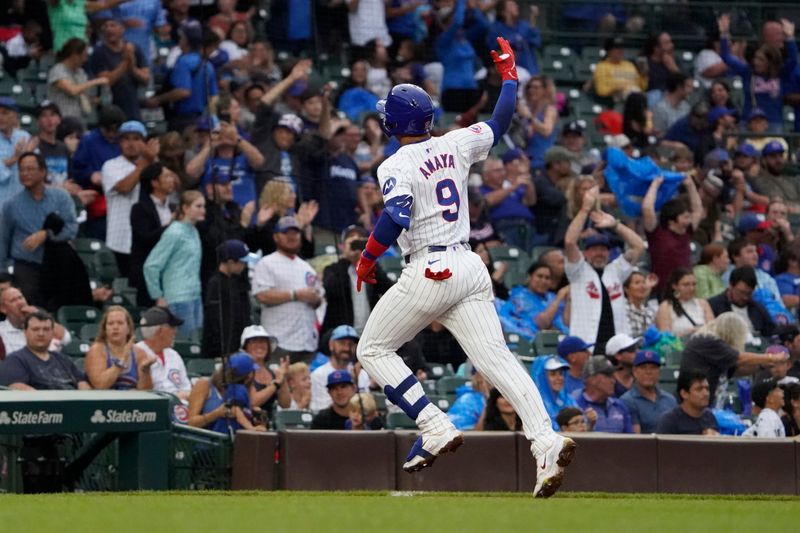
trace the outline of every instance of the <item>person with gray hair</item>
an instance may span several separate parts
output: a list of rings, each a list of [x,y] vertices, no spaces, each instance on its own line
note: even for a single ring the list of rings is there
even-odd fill
[[[156,357],[156,361],[151,367],[150,373],[153,385],[153,390],[171,393],[184,401],[188,401],[191,385],[184,363],[180,355],[172,348],[176,333],[176,328],[182,324],[183,320],[175,316],[166,307],[151,307],[142,313],[139,323],[143,340],[135,345],[141,349],[150,357]]]
[[[489,156],[483,164],[482,183],[479,190],[488,205],[490,222],[506,244],[518,247],[530,252],[536,243],[535,219],[530,209],[536,202],[536,191],[529,174],[517,173],[513,176],[509,176],[505,163],[511,163],[526,156],[520,149],[511,149],[505,153],[502,160]]]
[[[788,354],[778,353],[759,354],[745,351],[745,345],[749,329],[743,318],[735,312],[724,312],[695,332],[686,343],[681,356],[680,371],[700,371],[707,376],[711,393],[710,405],[713,405],[718,392],[725,392],[728,378],[736,374],[747,375],[756,371],[760,365],[769,366],[788,358]]]

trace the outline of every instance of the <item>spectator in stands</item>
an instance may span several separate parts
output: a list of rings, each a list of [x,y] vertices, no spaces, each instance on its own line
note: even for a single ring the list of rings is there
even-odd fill
[[[506,244],[516,246],[528,252],[532,249],[536,242],[535,225],[535,219],[529,208],[536,203],[536,191],[529,175],[517,174],[511,184],[506,180],[507,174],[503,162],[495,157],[489,157],[483,165],[481,193],[484,197],[489,208],[490,222]],[[522,155],[518,149],[512,149],[504,155],[504,161],[510,161]]]
[[[246,67],[248,63],[247,58],[249,51],[250,44],[253,39],[253,28],[247,20],[234,22],[226,33],[212,27],[210,28],[225,38],[220,44],[219,49],[227,54],[228,60],[225,64],[225,69],[232,72],[235,79],[246,75],[246,71],[242,71],[242,67]]]
[[[668,331],[678,337],[684,337],[692,333],[705,324],[713,320],[714,314],[707,301],[696,296],[696,279],[691,268],[679,267],[673,271],[668,280],[664,292],[664,296],[657,313],[655,325],[661,331]]]
[[[715,80],[711,85],[708,91],[707,101],[711,109],[719,107],[730,109],[734,113],[738,114],[738,110],[733,100],[730,89],[726,81],[722,80]]]
[[[219,37],[209,30],[204,32],[198,24],[189,23],[180,27],[180,39],[179,44],[181,52],[169,76],[169,91],[151,97],[144,103],[148,107],[170,106],[168,115],[170,130],[181,132],[207,110],[214,112],[218,93],[217,77],[209,58],[218,45]]]
[[[272,416],[275,405],[279,405],[283,408],[288,408],[290,404],[290,398],[288,386],[284,386],[285,377],[289,364],[288,357],[281,358],[278,367],[273,371],[267,364],[270,354],[277,346],[277,339],[259,325],[245,327],[242,332],[240,342],[242,351],[250,356],[255,362],[257,367],[250,392],[251,407],[255,410],[260,410],[268,418]]]
[[[558,111],[555,105],[556,89],[552,81],[548,77],[541,75],[535,75],[525,84],[524,97],[518,100],[518,114],[525,122],[526,152],[530,160],[532,169],[539,169],[546,166],[545,156],[548,151],[555,143],[558,133]]]
[[[800,350],[800,330],[795,324],[788,324],[784,325],[780,325],[775,329],[774,336],[781,345],[786,347],[789,351],[791,365],[787,372],[788,376],[800,379]]]
[[[184,322],[173,314],[165,307],[151,307],[143,312],[140,321],[142,339],[134,347],[140,349],[148,359],[155,359],[150,369],[153,390],[170,393],[182,400],[188,401],[192,384],[188,377],[183,359],[173,348],[177,328]]]
[[[356,291],[355,278],[355,266],[359,259],[366,240],[369,236],[369,231],[359,226],[351,226],[343,230],[340,247],[341,257],[337,262],[326,267],[323,273],[323,285],[327,299],[327,308],[321,331],[324,334],[340,324],[352,324],[357,333],[362,331],[369,315],[380,297],[391,287],[392,282],[379,265],[376,271],[377,284],[366,286],[366,290]]]
[[[455,5],[451,14],[444,15],[440,9],[440,20],[443,31],[435,40],[435,52],[444,68],[443,79],[441,89],[441,101],[443,109],[450,112],[465,112],[478,102],[481,94],[474,76],[476,53],[469,39],[470,35],[465,30],[465,18],[467,10],[467,0],[455,0]],[[478,25],[485,29],[486,20],[478,20]],[[351,22],[351,33],[353,27]]]
[[[598,188],[594,187],[584,194],[582,208],[570,223],[565,236],[566,274],[574,289],[570,291],[571,314],[570,319],[570,333],[595,344],[595,353],[604,353],[605,344],[614,334],[628,332],[627,319],[622,288],[623,283],[644,251],[644,243],[638,235],[611,215],[597,210]],[[583,253],[578,245],[579,236],[589,218],[597,231],[609,230],[614,231],[624,240],[629,249],[609,264],[609,240],[606,234],[600,232],[585,239]]]
[[[338,97],[337,105],[338,109],[346,113],[349,119],[353,121],[357,121],[361,113],[373,111],[379,99],[379,97],[369,91],[366,85],[367,81],[368,63],[363,60],[356,60],[351,63],[350,68],[350,77],[344,82],[342,90]]]
[[[772,239],[776,244],[776,251],[781,252],[787,250],[795,238],[788,216],[789,212],[788,207],[784,199],[779,197],[771,199],[767,207],[764,221],[769,223],[768,231]]]
[[[319,210],[319,203],[315,200],[304,201],[297,207],[297,195],[288,178],[277,177],[267,182],[260,194],[258,203],[259,209],[256,215],[255,224],[250,227],[250,235],[248,241],[265,255],[268,255],[276,250],[273,234],[274,228],[280,219],[293,213],[296,221],[301,229],[301,247],[299,255],[303,258],[312,258],[314,254],[314,236],[312,224]]]
[[[774,298],[776,301],[781,302],[781,296],[777,284],[772,276],[758,266],[759,259],[757,246],[743,238],[739,238],[731,242],[728,247],[729,255],[733,263],[727,272],[722,277],[723,281],[728,281],[733,269],[744,266],[752,267],[755,271],[757,283],[756,288],[763,289],[767,293],[766,297]]]
[[[761,171],[757,176],[751,178],[750,181],[755,191],[770,198],[779,197],[784,200],[790,213],[800,213],[800,180],[795,176],[789,175],[785,157],[785,147],[778,141],[772,140],[762,148]]]
[[[392,87],[392,80],[390,80],[387,68],[389,64],[389,54],[386,46],[376,39],[372,39],[365,44],[365,55],[367,62],[366,87],[371,93],[379,98],[383,98],[388,94]],[[319,93],[314,91],[306,91],[308,98],[312,98]]]
[[[562,409],[576,405],[575,401],[565,386],[565,377],[570,367],[569,363],[562,358],[554,355],[547,357],[537,357],[532,365],[531,374],[540,393],[546,409],[553,425],[554,430],[559,430],[556,420],[558,414]]]
[[[551,274],[551,284],[550,289],[556,292],[562,288],[568,285],[565,273],[565,257],[563,251],[558,248],[552,248],[542,253],[539,257],[539,262],[545,264],[550,268]]]
[[[95,77],[107,79],[111,90],[113,104],[119,106],[125,113],[129,120],[141,120],[138,92],[139,86],[146,86],[150,80],[150,73],[144,52],[132,42],[128,42],[123,39],[124,29],[122,21],[112,18],[103,20],[100,26],[102,37],[102,42],[94,47],[88,65],[89,70]]]
[[[0,323],[0,335],[7,354],[17,351],[25,346],[25,340],[24,323],[27,316],[38,311],[37,307],[30,305],[21,291],[17,287],[9,286],[0,290],[0,313],[6,317]],[[54,326],[53,342],[50,348],[54,351],[59,351],[61,347],[69,344],[72,338],[68,330],[56,322]]]
[[[521,431],[522,427],[522,422],[512,406],[502,395],[498,389],[492,388],[489,393],[483,413],[481,417],[481,422],[475,427],[484,431]]]
[[[718,243],[710,243],[703,247],[698,264],[693,269],[694,274],[696,281],[696,294],[697,298],[708,299],[719,294],[725,290],[725,285],[722,279],[722,274],[727,271],[730,261],[727,249],[722,245]]]
[[[770,367],[754,374],[752,377],[752,383],[758,383],[764,380],[774,379],[778,380],[781,385],[792,382],[800,382],[800,380],[794,376],[788,376],[793,363],[789,347],[783,344],[771,344],[766,348],[765,353],[784,355],[787,359],[778,360]],[[774,341],[775,336],[771,337]]]
[[[638,148],[647,148],[655,138],[656,132],[653,122],[653,111],[647,106],[647,97],[642,93],[636,92],[632,92],[625,98],[622,118],[623,134],[628,138],[628,144]],[[619,143],[624,147],[625,143]]]
[[[39,311],[33,311],[25,317],[24,326],[25,344],[19,349],[10,351],[0,366],[0,384],[14,390],[86,390],[91,388],[84,375],[69,358],[58,351],[50,350],[55,332],[55,322],[49,314]],[[5,289],[5,293],[13,289]]]
[[[785,18],[780,21],[784,36],[787,55],[786,61],[782,56],[780,48],[767,44],[760,46],[754,54],[750,64],[744,62],[732,54],[730,48],[730,14],[722,14],[718,19],[718,25],[721,36],[720,47],[720,54],[732,73],[741,76],[744,89],[744,114],[748,116],[753,106],[765,110],[771,131],[778,133],[783,130],[783,102],[781,90],[781,79],[788,77],[797,64],[797,45],[794,39],[795,24]]]
[[[16,79],[17,72],[29,66],[32,60],[39,60],[44,54],[46,50],[42,45],[42,39],[43,29],[41,25],[37,20],[29,19],[24,24],[19,32],[5,42],[5,46],[1,53],[3,56],[3,70]]]
[[[658,387],[661,364],[661,359],[658,353],[650,350],[641,350],[636,353],[633,363],[633,373],[635,380],[633,387],[621,397],[630,412],[634,433],[650,434],[655,432],[658,422],[662,415],[678,406],[674,396]]]
[[[688,147],[693,152],[696,164],[702,162],[706,154],[712,150],[716,145],[713,135],[714,131],[709,118],[709,105],[702,101],[695,104],[688,115],[675,121],[663,136],[662,145],[674,148],[682,144]]]
[[[248,391],[258,366],[249,355],[241,352],[230,357],[226,366],[216,370],[210,378],[200,378],[192,387],[189,399],[188,425],[207,429],[228,435],[232,434],[241,429],[264,431],[265,427],[260,424],[254,424]]]
[[[235,22],[245,22],[249,21],[252,11],[243,12],[235,10],[237,2],[234,0],[217,0],[216,4],[218,12],[209,18],[208,24],[211,28],[221,30],[222,33],[227,34]]]
[[[369,388],[369,377],[366,372],[360,369],[360,365],[354,365],[356,349],[359,338],[358,334],[352,326],[344,324],[332,329],[328,343],[328,350],[330,354],[329,361],[315,369],[311,374],[311,403],[310,408],[314,413],[324,409],[330,405],[330,398],[325,389],[327,378],[332,371],[345,371],[358,377],[358,390],[365,390]]]
[[[580,408],[574,407],[566,407],[558,413],[555,419],[556,423],[560,426],[562,432],[585,432],[589,430],[589,424],[586,417]]]
[[[677,267],[691,267],[691,252],[690,247],[692,236],[703,216],[703,210],[701,200],[692,177],[687,175],[682,182],[688,191],[689,200],[688,205],[684,199],[675,199],[665,203],[657,216],[655,209],[656,196],[664,178],[660,176],[653,180],[642,202],[642,211],[643,223],[647,238],[652,270],[659,278],[659,283],[656,287],[657,291],[662,292],[668,288],[667,279]]]
[[[775,265],[775,270],[776,274],[775,279],[780,291],[784,305],[792,312],[796,312],[797,308],[800,303],[800,255],[794,250],[788,249],[781,254]]]
[[[393,43],[387,25],[384,0],[359,0],[355,2],[348,2],[348,18],[351,44],[360,47],[366,46],[371,40],[376,39],[380,41],[382,45],[388,47]]]
[[[492,261],[486,242],[470,239],[470,246],[473,252],[477,254],[481,259],[489,272],[492,282],[492,289],[496,299],[501,300],[507,300],[509,296],[508,288],[503,284],[503,280],[508,270],[508,266],[505,262],[497,261]]]
[[[152,41],[157,29],[162,29],[168,25],[160,0],[137,0],[124,2],[109,12],[111,16],[121,21],[125,29],[124,38],[136,46],[142,53],[144,60],[144,65],[148,66],[151,62],[151,49],[153,45]],[[106,12],[99,15],[105,16]]]
[[[780,438],[786,436],[784,424],[779,413],[784,405],[784,390],[779,384],[777,379],[773,378],[758,382],[753,387],[752,392],[753,410],[757,417],[756,421],[744,432],[743,436],[763,438]]]
[[[630,413],[625,403],[613,396],[614,390],[614,368],[604,355],[594,355],[587,360],[582,371],[582,376],[585,385],[583,390],[578,393],[576,400],[577,406],[585,411],[592,409],[597,415],[597,419],[593,426],[592,431],[599,432],[622,433],[634,433]]]
[[[634,380],[632,369],[635,356],[642,338],[634,338],[624,333],[619,333],[610,339],[606,345],[606,355],[611,363],[615,365],[614,377],[615,381],[614,388],[614,396],[618,398],[622,397],[632,387]]]
[[[351,399],[356,392],[352,377],[348,371],[344,370],[336,370],[328,374],[326,381],[327,390],[330,400],[330,406],[318,412],[314,417],[312,421],[311,429],[341,430],[345,429],[349,411],[349,403]]]
[[[647,65],[647,82],[648,100],[655,112],[655,104],[661,100],[665,92],[669,91],[671,75],[681,74],[680,69],[674,57],[675,49],[670,33],[663,31],[649,37],[643,48],[643,55],[646,59]],[[685,81],[688,77],[682,75]],[[665,128],[658,131],[666,131]]]
[[[725,312],[734,311],[744,319],[745,315],[746,331],[755,336],[760,335],[768,336],[773,333],[775,325],[767,310],[752,297],[757,285],[756,271],[750,266],[741,266],[734,269],[729,277],[727,290],[709,299],[708,303],[717,318]]]
[[[720,37],[718,29],[710,30],[704,49],[699,52],[695,58],[694,63],[694,78],[698,80],[703,88],[713,92],[713,84],[728,73],[728,67],[725,63],[720,55]],[[743,51],[742,40],[731,44],[733,54],[740,58]]]
[[[305,363],[300,362],[298,363],[290,364],[285,375],[285,382],[290,394],[290,409],[309,409],[311,400],[311,380],[309,366]]]
[[[490,49],[495,48],[497,36],[505,38],[511,45],[515,53],[516,65],[525,69],[531,75],[539,74],[539,69],[536,56],[536,49],[540,48],[542,43],[540,33],[536,26],[539,10],[538,6],[529,5],[529,20],[522,19],[518,2],[514,0],[502,0],[496,3],[496,21],[489,26],[487,31],[486,46]]]
[[[246,271],[250,260],[250,253],[245,243],[235,239],[224,241],[215,251],[215,257],[218,262],[218,271],[209,278],[204,294],[203,317],[203,334],[202,339],[203,353],[205,357],[216,357],[235,352],[240,346],[239,335],[251,322],[250,287]]]
[[[48,295],[43,292],[42,267],[45,245],[48,239],[61,242],[69,241],[76,236],[78,228],[73,201],[64,190],[46,186],[47,167],[43,156],[31,152],[20,154],[18,161],[20,182],[24,188],[0,206],[0,268],[5,269],[13,262],[16,282],[28,300],[35,305],[46,305]],[[58,216],[63,222],[63,229],[57,233],[43,229],[48,216]]]
[[[62,49],[65,44],[72,39],[85,41],[87,37],[87,14],[92,14],[104,9],[113,9],[129,0],[106,0],[102,2],[91,1],[87,2],[71,2],[67,0],[49,0],[46,5],[51,29],[53,36],[53,49],[57,51]]]
[[[633,63],[624,59],[624,41],[618,37],[611,37],[605,40],[604,48],[606,52],[605,58],[598,63],[593,75],[593,84],[595,93],[602,97],[610,97],[618,101],[622,101],[632,92],[638,92],[645,89],[646,78],[643,78],[637,70]]]
[[[95,389],[129,390],[133,389],[148,390],[153,388],[153,381],[150,373],[152,365],[159,359],[154,355],[149,355],[142,349],[135,345],[135,328],[132,318],[126,309],[117,305],[112,305],[106,309],[100,320],[96,337],[85,357],[85,368],[89,383]]]
[[[783,422],[786,436],[793,437],[800,435],[800,383],[790,383],[792,384],[783,385],[784,389],[784,399],[783,414],[781,418]]]
[[[137,289],[137,305],[145,307],[153,304],[148,294],[143,272],[143,266],[147,257],[160,238],[164,230],[173,221],[173,214],[169,201],[179,184],[177,175],[172,171],[159,162],[148,164],[140,173],[140,179],[142,194],[139,200],[131,208],[130,217],[131,238],[129,284]]]
[[[571,152],[575,158],[571,163],[571,172],[575,175],[580,175],[584,169],[596,166],[600,163],[600,159],[596,150],[591,150],[586,147],[586,138],[584,132],[584,127],[580,121],[572,121],[565,124],[561,131],[561,137],[559,144]]]
[[[350,399],[348,407],[348,419],[345,423],[345,429],[352,430],[376,430],[383,429],[383,422],[379,415],[377,405],[372,394],[365,392],[361,392],[353,395]]]
[[[567,202],[564,192],[567,180],[572,176],[571,167],[574,157],[571,152],[561,147],[556,146],[547,150],[544,157],[545,168],[543,172],[536,172],[534,179],[534,187],[536,191],[536,204],[532,209],[536,218],[536,235],[549,236],[547,244],[554,245],[561,244],[555,239],[560,226],[566,219],[565,211]]]
[[[18,127],[18,108],[15,100],[10,97],[0,97],[0,206],[22,189],[19,179],[18,168],[19,157],[24,153],[29,152],[36,148],[35,141],[28,132]]]
[[[315,309],[321,305],[324,291],[314,269],[306,262],[297,256],[301,246],[300,227],[295,218],[286,216],[280,219],[273,230],[277,250],[259,261],[254,270],[252,291],[254,296],[261,305],[261,325],[268,325],[278,339],[278,347],[274,353],[275,358],[289,355],[292,362],[304,361],[308,362],[313,358],[318,342],[318,333],[315,326],[316,318]]]
[[[650,299],[651,293],[657,282],[657,277],[653,274],[647,275],[641,271],[635,270],[628,276],[623,285],[625,297],[625,309],[631,336],[640,337],[655,321],[656,310],[657,305],[655,300]]]
[[[680,366],[682,371],[699,370],[707,377],[710,387],[712,405],[719,392],[724,392],[728,379],[735,370],[743,374],[752,373],[758,365],[770,366],[775,362],[788,358],[788,354],[776,354],[772,353],[758,354],[744,351],[748,332],[745,320],[735,312],[724,312],[698,330],[686,343],[682,353]]]
[[[499,311],[504,320],[504,329],[524,336],[532,340],[540,330],[556,329],[565,334],[569,332],[569,312],[566,308],[570,289],[566,286],[555,293],[550,289],[551,285],[552,273],[549,267],[542,263],[534,263],[529,267],[527,272],[528,276],[527,285],[518,285],[512,288],[509,299]]]
[[[573,336],[567,336],[558,343],[557,349],[558,355],[568,363],[569,367],[568,371],[564,375],[564,389],[569,396],[574,396],[575,392],[583,388],[584,384],[582,374],[585,363],[590,358],[592,354],[590,350],[593,345]]]
[[[70,153],[64,142],[57,139],[56,132],[61,120],[61,115],[58,106],[48,100],[44,100],[39,103],[34,111],[38,130],[35,137],[37,145],[35,150],[44,157],[47,167],[47,173],[46,182],[50,185],[66,189],[72,195],[77,195],[85,203],[95,198],[97,192],[85,193],[69,179]]]
[[[106,245],[114,252],[121,275],[130,279],[130,259],[132,234],[131,223],[131,209],[140,199],[140,182],[143,170],[157,159],[159,150],[159,142],[157,138],[146,141],[147,133],[144,125],[137,121],[127,121],[119,127],[119,143],[121,151],[120,155],[105,162],[101,169],[103,189],[108,202]]]
[[[492,387],[490,383],[485,379],[481,373],[473,369],[473,373],[470,382],[458,387],[456,391],[456,399],[452,404],[447,413],[448,417],[458,430],[475,430],[479,423],[486,406],[486,400]]]
[[[203,325],[203,313],[200,277],[201,241],[195,225],[205,217],[205,200],[198,191],[184,191],[181,195],[175,221],[168,226],[147,258],[143,267],[146,285],[151,298],[155,300],[157,305],[170,308],[171,312],[185,321],[179,328],[179,334],[185,338]]]
[[[687,115],[690,111],[690,105],[687,100],[693,91],[693,80],[685,74],[680,72],[670,72],[665,81],[665,88],[666,94],[653,106],[653,125],[656,131],[662,133],[666,132],[677,120]]]
[[[678,378],[677,391],[679,405],[661,416],[655,430],[656,434],[676,434],[713,436],[719,434],[718,426],[715,417],[709,408],[710,402],[710,389],[708,380],[702,371],[682,370]]]
[[[90,80],[83,67],[89,57],[87,44],[84,40],[77,38],[70,38],[58,52],[56,56],[57,63],[48,71],[48,99],[56,103],[63,114],[69,116],[84,118],[89,114],[94,106],[88,93],[92,89],[99,86],[109,85],[109,78],[104,76],[98,76]]]

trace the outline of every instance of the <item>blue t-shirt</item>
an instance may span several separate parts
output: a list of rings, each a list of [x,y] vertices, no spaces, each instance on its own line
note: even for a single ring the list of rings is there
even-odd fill
[[[577,394],[583,390],[584,384],[582,379],[573,377],[568,371],[564,375],[565,379],[564,388],[567,392],[567,394],[574,398],[577,398]]]
[[[256,200],[255,181],[254,173],[247,160],[243,154],[237,154],[233,159],[233,166],[231,165],[232,159],[230,158],[214,157],[207,161],[203,181],[204,185],[211,183],[215,175],[220,176],[230,176],[233,189],[233,200],[243,208],[248,202]]]
[[[656,388],[656,401],[654,402],[642,396],[638,389],[634,386],[626,393],[621,398],[627,407],[631,415],[631,420],[632,424],[639,424],[641,433],[644,434],[654,433],[658,424],[659,419],[667,412],[677,407],[677,401],[675,397],[661,389]]]
[[[315,225],[337,232],[357,222],[356,208],[358,204],[357,197],[357,190],[360,183],[358,167],[353,159],[345,153],[328,159],[328,177],[316,189],[318,193],[319,211],[315,219]]]
[[[630,413],[625,403],[621,400],[614,397],[610,397],[603,403],[596,403],[589,400],[583,392],[577,396],[577,405],[584,411],[591,407],[597,414],[597,420],[592,431],[598,432],[619,433],[633,433],[632,421]]]
[[[170,75],[170,82],[174,88],[190,90],[190,96],[174,103],[175,114],[181,115],[203,114],[210,98],[218,94],[218,89],[216,75],[213,67],[210,62],[203,60],[197,52],[190,52],[180,55]]]
[[[392,18],[387,18],[387,26],[390,32],[413,40],[415,36],[416,26],[415,18],[416,12],[412,10],[403,15]],[[415,0],[392,0],[390,6],[393,7],[401,7],[406,4],[410,3]]]
[[[440,35],[435,42],[435,50],[444,68],[444,77],[442,83],[442,91],[449,89],[476,89],[478,85],[474,77],[474,67],[477,56],[472,45],[465,35],[463,27],[465,14],[465,2],[459,0],[456,5],[452,21],[447,30]]]
[[[292,0],[288,5],[288,20],[287,37],[291,40],[300,40],[309,39],[311,35],[311,23],[312,19],[311,12],[311,0]]]
[[[533,339],[539,330],[534,318],[541,313],[555,300],[556,296],[554,292],[550,291],[544,295],[536,294],[526,286],[518,285],[511,289],[508,301],[502,307],[499,314],[504,327],[504,331],[517,333]],[[569,333],[569,328],[563,323],[563,312],[566,304],[562,302],[559,307],[553,320],[553,327],[564,333]]]
[[[504,200],[492,207],[489,214],[491,223],[500,220],[510,218],[522,218],[531,222],[535,219],[529,208],[522,202],[525,195],[525,186],[519,186],[508,196]],[[495,190],[485,185],[482,185],[479,189],[483,196]]]
[[[792,274],[788,272],[785,272],[774,277],[778,287],[781,296],[792,295],[800,295],[800,276]]]

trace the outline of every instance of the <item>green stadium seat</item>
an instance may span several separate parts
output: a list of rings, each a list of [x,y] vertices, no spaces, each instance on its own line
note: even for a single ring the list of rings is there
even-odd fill
[[[201,345],[191,340],[175,340],[173,346],[176,352],[184,359],[195,359],[203,357]]]
[[[77,356],[79,357],[71,357],[72,361],[81,372],[85,372],[85,357],[81,356]]]
[[[420,382],[426,395],[436,394],[436,381],[431,379],[427,379]]]
[[[98,277],[104,282],[109,283],[113,283],[113,280],[121,276],[116,262],[116,258],[111,250],[107,248],[105,248],[96,252],[93,257],[96,272]]]
[[[79,253],[89,253],[93,254],[101,250],[106,248],[105,243],[99,240],[86,238],[77,238],[72,241],[76,251]]]
[[[453,396],[433,395],[428,396],[429,401],[439,408],[441,411],[447,412],[450,408],[452,404],[451,397]]]
[[[375,401],[378,411],[382,413],[385,413],[387,409],[387,399],[385,394],[373,392],[372,395]]]
[[[448,377],[444,377],[437,381],[437,391],[439,395],[446,396],[454,395],[457,389],[469,381],[465,378],[454,376],[450,376]]]
[[[281,431],[289,429],[310,429],[313,418],[313,414],[307,410],[286,409],[276,411],[273,422],[276,430]]]
[[[217,361],[214,359],[191,359],[186,362],[187,374],[191,377],[206,377],[211,376],[216,369]]]
[[[392,412],[387,414],[386,419],[386,429],[417,429],[416,422],[402,412]]]
[[[662,366],[660,370],[659,383],[661,385],[667,385],[667,386],[675,384],[677,381],[679,373],[679,366]]]
[[[91,323],[89,324],[85,324],[80,328],[79,332],[79,336],[82,341],[92,343],[96,337],[99,328],[99,324],[95,323]]]
[[[429,363],[428,366],[430,371],[428,373],[428,377],[434,380],[438,380],[442,378],[454,376],[454,371],[449,365],[445,365],[440,363]]]
[[[99,321],[101,314],[99,310],[94,307],[88,306],[62,306],[57,313],[57,320],[60,324],[77,333],[84,324],[93,324]]]
[[[540,356],[545,355],[557,354],[557,347],[560,339],[563,335],[559,331],[553,330],[545,330],[537,333],[537,335],[534,341],[535,353]]]
[[[62,346],[61,351],[63,354],[68,356],[74,359],[77,358],[83,358],[88,351],[90,347],[90,343],[84,341],[80,339],[73,339],[70,345]]]

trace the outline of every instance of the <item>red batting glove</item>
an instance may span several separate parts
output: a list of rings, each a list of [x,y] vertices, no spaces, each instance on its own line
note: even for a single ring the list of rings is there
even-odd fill
[[[373,285],[376,284],[376,261],[366,257],[362,254],[355,268],[357,275],[357,292],[361,291],[362,282]]]
[[[515,65],[515,58],[513,50],[507,40],[501,37],[497,37],[497,41],[499,45],[501,54],[499,54],[493,50],[491,52],[491,56],[494,62],[495,66],[503,81],[509,80],[514,81],[518,81],[518,77]]]

